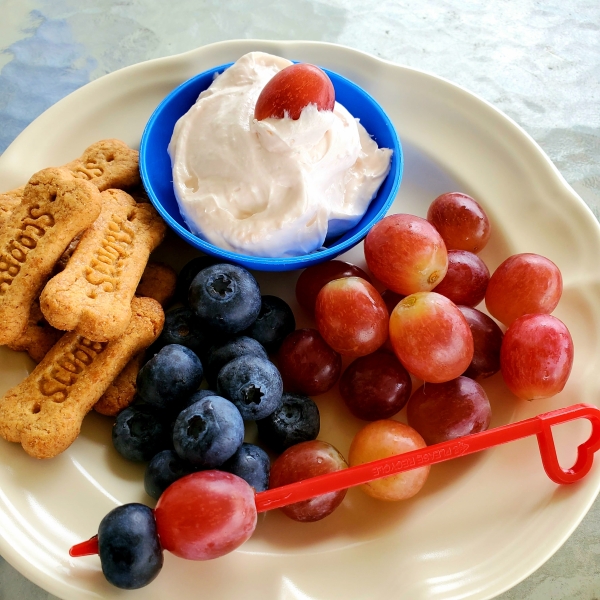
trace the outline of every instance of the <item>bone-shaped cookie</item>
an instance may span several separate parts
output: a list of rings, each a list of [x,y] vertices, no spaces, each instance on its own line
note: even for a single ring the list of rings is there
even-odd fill
[[[139,153],[120,140],[116,139],[106,139],[93,144],[84,151],[81,157],[65,165],[77,177],[88,180],[93,183],[101,191],[113,188],[125,189],[140,184],[139,165]]]
[[[120,140],[116,139],[106,139],[93,144],[84,150],[82,156],[64,165],[77,178],[90,181],[101,191],[111,188],[126,188],[138,186],[140,182],[139,169],[139,153]],[[25,186],[22,186],[0,195],[0,228],[10,215],[21,202]]]
[[[114,339],[123,333],[127,326],[131,315],[131,302],[151,252],[163,239],[167,226],[150,203],[138,204],[124,191],[111,189],[101,193],[103,205],[101,215],[85,232],[64,270],[49,281],[40,296],[40,305],[43,313],[50,324],[58,329],[76,332],[92,340],[102,342]]]
[[[55,264],[73,238],[90,225],[100,214],[102,200],[97,188],[88,182],[74,177],[70,171],[60,168],[50,168],[36,173],[25,187],[23,199],[0,230],[0,334],[0,345],[10,343],[20,335],[26,326],[31,305],[50,275]]]
[[[26,452],[36,458],[50,458],[59,454],[69,447],[79,434],[83,418],[102,395],[132,357],[148,346],[158,337],[164,323],[164,313],[161,306],[155,300],[147,298],[134,298],[132,302],[132,317],[125,332],[119,339],[109,342],[94,342],[74,332],[65,334],[27,378],[0,398],[0,435],[8,441],[21,443]]]
[[[51,326],[42,314],[38,298],[32,304],[26,328],[19,336],[7,346],[11,349],[17,351],[25,351],[38,364],[46,354],[65,332]],[[173,269],[161,263],[149,262],[146,267],[136,290],[136,296],[153,298],[159,302],[164,308],[174,295],[176,282],[176,274]],[[131,375],[126,366],[110,388],[114,388],[114,397],[119,398],[119,402],[110,410],[115,412],[103,412],[103,414],[117,414],[127,400],[131,403],[135,390],[135,385],[131,394],[128,390],[132,389],[131,380],[135,384],[135,375]],[[68,247],[63,256],[69,252]],[[80,238],[74,238],[78,242]],[[135,358],[131,360],[135,362]]]

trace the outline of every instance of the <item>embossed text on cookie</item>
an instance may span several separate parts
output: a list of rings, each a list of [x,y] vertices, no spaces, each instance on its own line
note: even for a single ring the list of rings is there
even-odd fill
[[[86,270],[86,278],[89,283],[100,286],[106,292],[116,291],[118,288],[123,259],[129,255],[129,249],[135,238],[135,230],[128,224],[127,220],[113,213],[100,247],[95,254]]]
[[[38,203],[30,207],[26,217],[21,220],[14,237],[7,245],[0,255],[0,295],[5,294],[13,280],[19,273],[22,265],[26,262],[28,253],[37,247],[38,240],[55,224],[55,219],[51,214],[42,210]]]
[[[78,336],[73,344],[64,351],[63,355],[59,356],[50,370],[44,373],[39,382],[39,391],[43,396],[52,397],[53,402],[63,402],[68,396],[68,389],[78,380],[81,375],[105,349],[107,343],[93,342],[82,336]]]

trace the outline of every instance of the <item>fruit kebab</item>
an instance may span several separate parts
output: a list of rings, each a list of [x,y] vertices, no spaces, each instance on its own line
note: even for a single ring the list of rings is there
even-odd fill
[[[255,494],[254,489],[242,479],[230,473],[212,470],[196,472],[176,481],[161,496],[154,511],[143,504],[128,504],[115,508],[101,521],[97,536],[71,547],[70,554],[73,558],[99,553],[104,574],[111,584],[126,589],[135,589],[148,584],[158,575],[163,563],[162,549],[184,558],[198,560],[217,558],[237,548],[251,536],[256,526],[258,512],[279,508],[415,469],[473,453],[532,435],[537,436],[543,466],[550,479],[558,484],[574,483],[584,477],[592,467],[594,453],[600,449],[600,408],[585,404],[579,404],[549,412],[518,422],[308,479]],[[592,427],[590,437],[579,446],[575,464],[570,469],[563,469],[558,462],[551,426],[577,419],[588,419]]]

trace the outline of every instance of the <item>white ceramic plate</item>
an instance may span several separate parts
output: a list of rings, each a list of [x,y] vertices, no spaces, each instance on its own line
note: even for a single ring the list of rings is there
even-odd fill
[[[103,581],[98,558],[70,559],[68,547],[94,534],[102,517],[118,503],[149,500],[142,487],[143,467],[124,462],[110,446],[111,420],[92,414],[87,417],[80,438],[62,455],[45,463],[29,458],[18,445],[0,441],[0,554],[26,576],[58,597],[78,600],[104,597],[204,599],[411,599],[490,598],[518,583],[548,559],[572,533],[594,500],[600,487],[600,469],[597,464],[584,481],[569,487],[555,486],[544,474],[534,438],[524,440],[436,467],[419,496],[403,503],[379,503],[352,489],[337,512],[318,524],[298,524],[277,513],[263,515],[254,537],[235,553],[208,563],[192,563],[167,555],[162,573],[149,587],[135,592],[121,592]],[[34,121],[0,158],[0,190],[20,185],[37,169],[70,161],[93,141],[116,136],[137,147],[146,120],[160,100],[176,86],[201,70],[234,60],[250,50],[261,50],[324,66],[356,81],[379,100],[397,127],[406,154],[405,175],[394,210],[425,215],[428,204],[442,191],[467,191],[483,204],[494,226],[493,239],[481,255],[492,270],[508,255],[524,251],[544,254],[560,266],[566,288],[555,314],[567,324],[575,340],[575,364],[569,383],[561,394],[549,400],[528,403],[516,401],[497,375],[484,383],[494,409],[493,427],[577,402],[599,403],[600,393],[598,335],[600,328],[600,282],[597,261],[600,251],[600,227],[590,211],[570,188],[541,150],[516,124],[481,99],[440,78],[389,63],[348,48],[320,43],[237,41],[214,44],[179,56],[134,65],[93,82],[68,96]],[[317,398],[323,417],[321,438],[335,444],[346,456],[352,436],[362,424],[347,415],[335,393]],[[19,382],[33,366],[26,357],[2,348],[0,352],[0,393]],[[554,436],[565,464],[573,460],[576,444],[587,436],[583,423],[560,426]],[[297,308],[293,295],[296,273],[258,276],[264,293],[278,293]],[[194,254],[173,236],[158,254],[178,268]],[[347,259],[364,265],[360,246],[349,253]]]

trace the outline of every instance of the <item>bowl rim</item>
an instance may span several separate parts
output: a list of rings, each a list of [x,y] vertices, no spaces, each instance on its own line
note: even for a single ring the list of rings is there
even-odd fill
[[[139,168],[143,186],[152,204],[171,229],[187,242],[200,251],[228,262],[236,263],[248,268],[263,271],[287,271],[304,268],[333,259],[352,248],[363,240],[371,228],[385,216],[397,195],[401,183],[404,167],[404,157],[401,142],[395,127],[386,112],[375,98],[360,86],[344,76],[332,70],[320,67],[328,76],[332,74],[358,93],[367,99],[377,113],[390,133],[393,141],[392,148],[393,152],[390,170],[380,187],[384,185],[388,177],[393,177],[390,191],[385,201],[371,219],[352,235],[336,246],[317,250],[312,253],[289,257],[262,257],[242,254],[218,247],[197,236],[177,222],[165,208],[150,183],[150,176],[146,158],[150,145],[148,140],[153,129],[159,120],[166,105],[187,88],[194,85],[197,80],[211,74],[215,75],[225,70],[235,63],[231,62],[207,69],[182,82],[167,95],[163,99],[153,111],[144,128],[140,142],[139,159]]]

